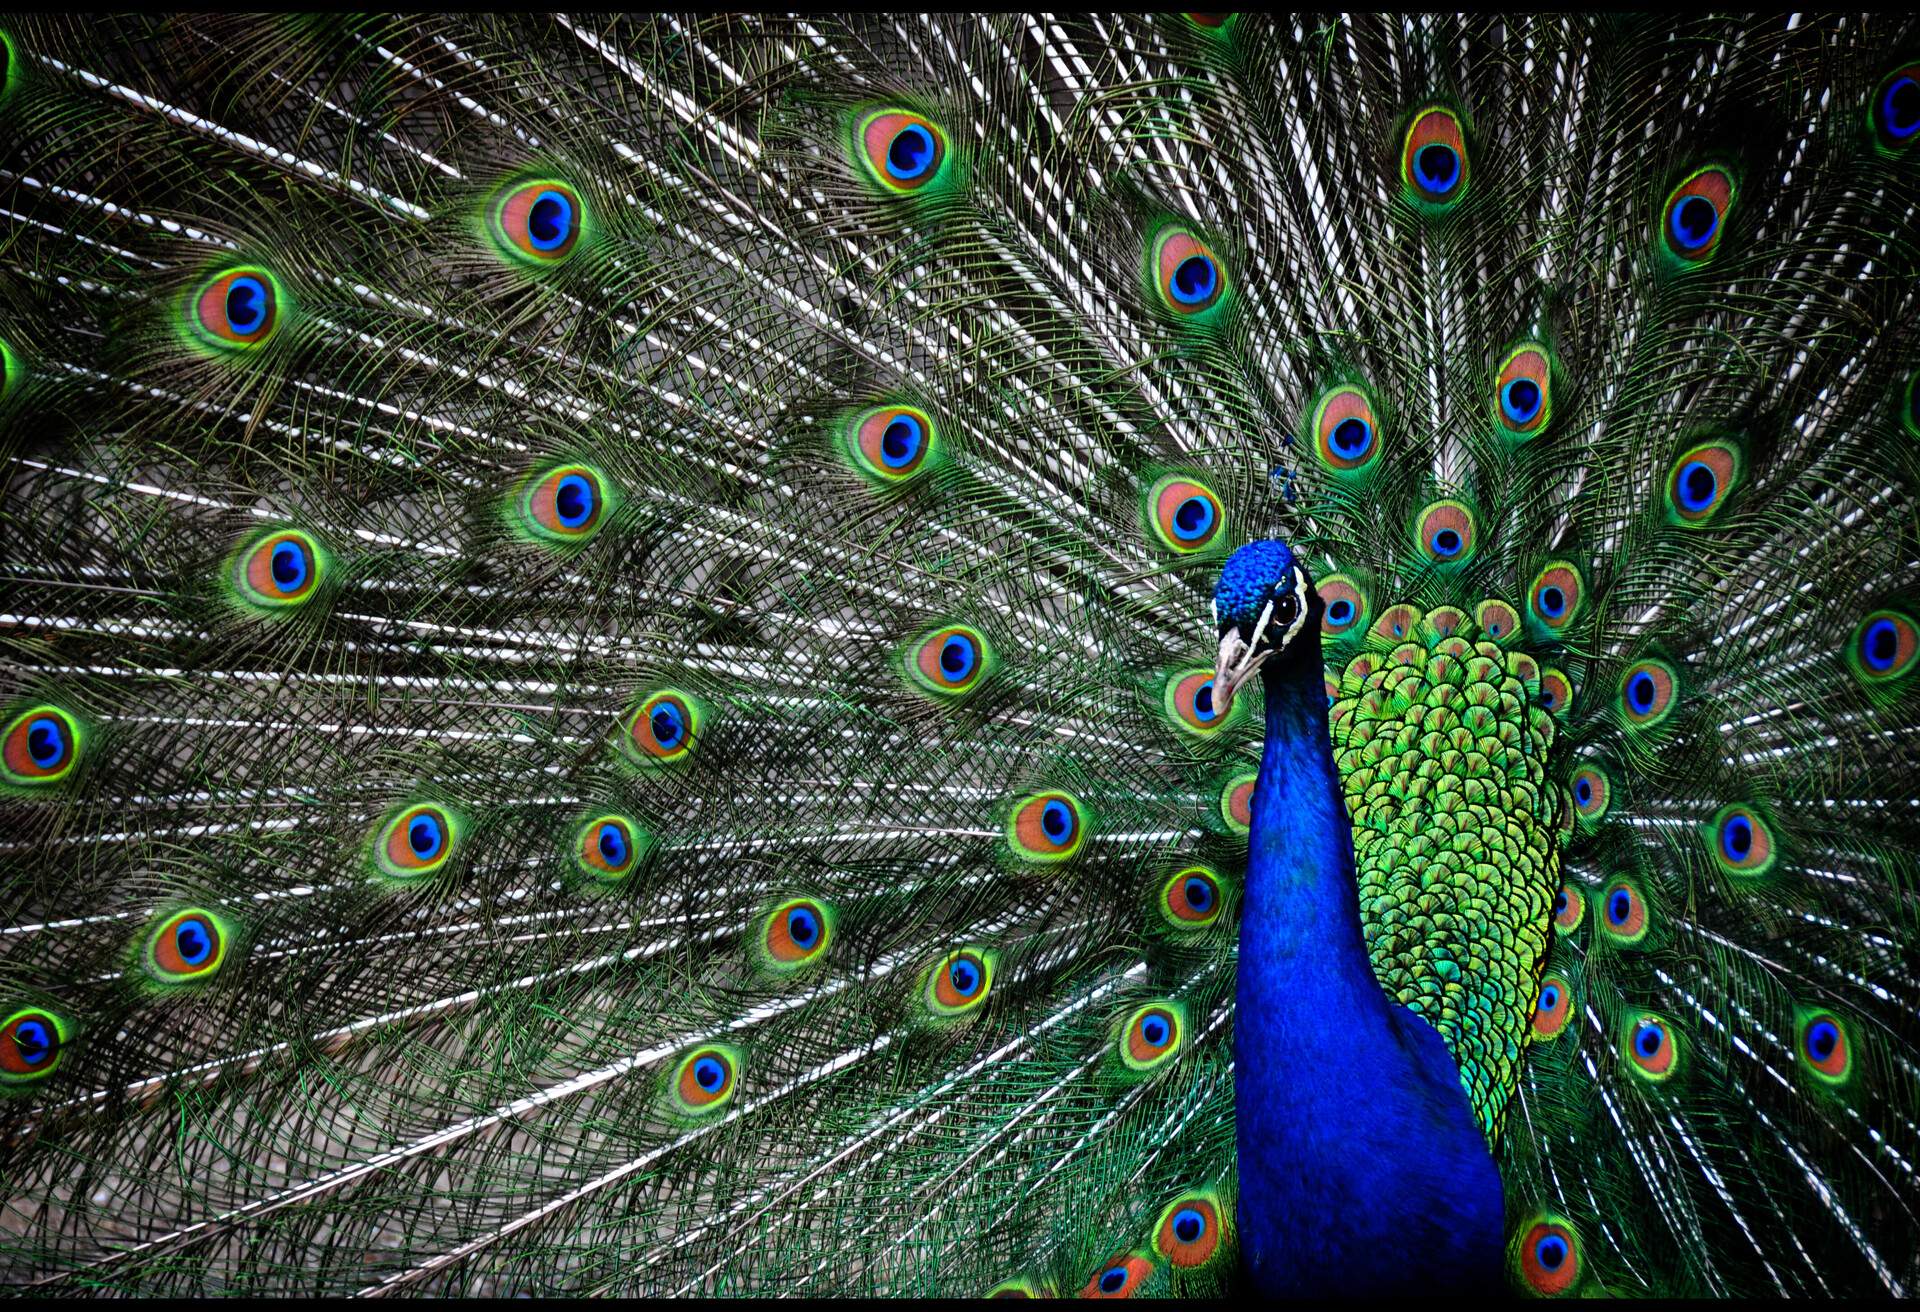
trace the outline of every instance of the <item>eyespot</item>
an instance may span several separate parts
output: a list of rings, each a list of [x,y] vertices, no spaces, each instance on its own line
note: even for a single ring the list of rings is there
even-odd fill
[[[695,1049],[681,1059],[672,1078],[669,1098],[671,1110],[686,1119],[704,1119],[719,1113],[734,1096],[741,1057],[736,1049],[721,1044],[708,1044]]]
[[[925,635],[907,650],[906,671],[914,686],[943,698],[958,698],[974,690],[992,668],[993,656],[986,639],[977,630],[964,625],[954,624],[937,629]]]
[[[1856,676],[1869,685],[1884,683],[1901,678],[1913,670],[1920,650],[1920,634],[1913,620],[1902,612],[1882,609],[1870,613],[1855,627],[1848,649],[1848,661]]]
[[[1156,1002],[1139,1007],[1127,1017],[1121,1031],[1118,1056],[1130,1071],[1142,1073],[1156,1069],[1173,1059],[1182,1045],[1184,1033],[1184,1014],[1176,1003]]]
[[[525,481],[518,498],[519,525],[531,539],[552,544],[577,544],[589,540],[601,529],[608,506],[607,484],[600,473],[588,465],[564,465]]]
[[[651,843],[650,835],[629,818],[618,814],[606,814],[589,819],[577,831],[573,851],[576,866],[586,876],[599,882],[616,883],[632,872]]]
[[[165,985],[177,985],[209,978],[222,966],[232,935],[226,923],[213,912],[199,908],[188,908],[164,917],[146,939],[142,955],[142,963],[147,973],[155,982]]]
[[[1150,1259],[1137,1255],[1121,1255],[1110,1259],[1095,1272],[1081,1292],[1080,1298],[1128,1299],[1152,1273],[1153,1267]]]
[[[1197,315],[1218,305],[1228,290],[1225,269],[1211,250],[1191,233],[1176,226],[1163,232],[1155,241],[1151,263],[1155,276],[1155,284],[1163,306],[1181,316]]]
[[[1570,561],[1556,560],[1547,563],[1536,576],[1530,590],[1528,602],[1530,619],[1550,636],[1564,631],[1577,615],[1584,601],[1584,582],[1580,572]]]
[[[78,721],[66,711],[50,704],[41,703],[21,712],[8,722],[0,752],[7,783],[20,788],[39,788],[54,784],[71,774],[84,752],[84,733]]]
[[[1461,122],[1455,114],[1445,108],[1431,107],[1416,114],[1404,137],[1401,168],[1403,182],[1416,199],[1430,205],[1448,205],[1458,200],[1467,191],[1468,165]]]
[[[1372,467],[1379,457],[1382,446],[1376,409],[1369,395],[1358,385],[1335,386],[1323,395],[1315,405],[1311,429],[1315,436],[1316,453],[1323,465],[1336,474],[1358,475]]]
[[[0,1023],[0,1085],[17,1085],[44,1078],[58,1068],[69,1034],[65,1021],[55,1013],[39,1008],[24,1008],[14,1012]]]
[[[929,1011],[937,1017],[956,1017],[973,1011],[985,1002],[991,991],[994,954],[969,948],[949,953],[928,973],[924,988],[924,998]]]
[[[1586,909],[1586,900],[1580,889],[1569,884],[1563,884],[1556,894],[1552,907],[1552,920],[1556,932],[1563,935],[1570,934],[1576,930],[1583,921]]]
[[[1527,343],[1514,348],[1506,357],[1496,375],[1493,408],[1496,422],[1506,435],[1515,439],[1530,438],[1545,430],[1551,418],[1551,366],[1546,350],[1535,344]]]
[[[1851,1049],[1847,1028],[1839,1018],[1827,1012],[1805,1012],[1799,1016],[1797,1057],[1803,1066],[1822,1082],[1835,1086],[1846,1083],[1852,1072]]]
[[[281,293],[276,278],[262,267],[245,266],[222,271],[201,285],[192,297],[188,323],[199,341],[221,351],[238,351],[262,346],[274,335],[280,320]]]
[[[1532,1020],[1532,1032],[1537,1039],[1549,1040],[1558,1036],[1565,1027],[1571,1013],[1572,990],[1563,977],[1550,974],[1542,979]]]
[[[1660,1081],[1670,1078],[1676,1071],[1679,1054],[1675,1032],[1670,1022],[1658,1015],[1648,1014],[1635,1018],[1624,1030],[1623,1049],[1631,1064],[1631,1068],[1647,1080]]]
[[[1323,603],[1322,634],[1327,637],[1339,637],[1358,630],[1363,632],[1370,607],[1367,595],[1349,575],[1333,574],[1320,582],[1316,589]]]
[[[1723,236],[1724,222],[1734,198],[1735,188],[1730,174],[1718,166],[1707,166],[1693,172],[1669,194],[1662,213],[1661,236],[1669,253],[1685,265],[1699,265],[1712,258]]]
[[[1576,769],[1570,786],[1576,813],[1579,819],[1592,825],[1604,817],[1610,804],[1611,784],[1609,776],[1598,767],[1589,765]]]
[[[1623,674],[1619,686],[1619,706],[1626,723],[1633,728],[1647,728],[1658,724],[1668,716],[1674,704],[1677,682],[1673,669],[1661,660],[1645,659],[1631,665]]]
[[[381,829],[374,843],[374,860],[378,872],[392,879],[411,880],[436,872],[446,865],[458,843],[460,829],[451,811],[432,803],[418,803],[403,808]]]
[[[1222,789],[1219,808],[1222,817],[1230,831],[1241,836],[1247,835],[1250,831],[1252,798],[1257,778],[1257,771],[1244,771],[1229,778]]]
[[[266,614],[285,612],[312,600],[331,563],[317,539],[301,530],[281,527],[253,539],[233,557],[229,578],[236,599],[247,609]]]
[[[764,922],[760,943],[762,964],[776,973],[786,974],[822,959],[832,938],[834,918],[828,905],[811,898],[795,898],[782,903],[771,911]]]
[[[1425,559],[1437,565],[1459,565],[1472,558],[1476,545],[1476,524],[1474,515],[1464,503],[1452,500],[1442,500],[1432,504],[1422,511],[1416,522],[1415,538],[1417,548]]]
[[[1078,852],[1085,838],[1085,812],[1078,799],[1064,792],[1049,791],[1030,795],[1016,804],[1007,825],[1007,838],[1014,854],[1025,861],[1039,863],[1065,861]]]
[[[1475,606],[1475,623],[1487,638],[1497,643],[1510,640],[1520,624],[1517,610],[1510,604],[1501,599],[1484,599]]]
[[[1763,874],[1773,866],[1776,856],[1770,828],[1757,812],[1745,805],[1732,804],[1721,808],[1704,827],[1704,836],[1710,853],[1720,868],[1730,873],[1749,876]]]
[[[1637,887],[1630,881],[1620,877],[1608,885],[1600,899],[1600,924],[1611,939],[1624,945],[1631,945],[1644,939],[1648,930],[1648,918],[1645,903]]]
[[[1180,477],[1167,477],[1157,482],[1150,492],[1148,526],[1162,545],[1183,555],[1203,551],[1220,539],[1226,521],[1218,496],[1203,483]]]
[[[1188,1269],[1205,1266],[1220,1252],[1224,1235],[1223,1210],[1217,1197],[1208,1192],[1195,1192],[1178,1197],[1162,1209],[1153,1231],[1153,1242],[1156,1252],[1174,1266]]]
[[[1407,603],[1396,603],[1382,611],[1371,627],[1370,636],[1389,643],[1398,644],[1411,636],[1420,618],[1419,609]]]
[[[623,740],[630,758],[643,765],[671,764],[684,760],[692,750],[702,726],[702,711],[699,703],[689,695],[670,688],[648,694],[628,718]]]
[[[927,412],[911,406],[892,405],[861,412],[853,417],[848,430],[848,446],[856,468],[870,478],[884,484],[899,483],[910,478],[924,467],[938,444],[937,428]]]
[[[1572,702],[1574,690],[1568,675],[1556,668],[1548,667],[1541,672],[1539,700],[1542,707],[1556,715],[1564,714]]]
[[[493,237],[505,253],[532,264],[553,265],[571,256],[579,241],[586,213],[577,192],[565,183],[547,179],[516,184],[503,190],[492,207]]]
[[[860,154],[869,176],[889,192],[904,194],[924,189],[943,175],[950,147],[945,133],[928,119],[906,110],[883,109],[866,114],[861,120],[857,131]]]
[[[1549,1214],[1540,1214],[1519,1232],[1514,1247],[1514,1260],[1523,1282],[1535,1293],[1549,1297],[1564,1293],[1574,1286],[1580,1275],[1581,1257],[1578,1240],[1572,1226],[1562,1218]]]
[[[1870,103],[1869,115],[1877,142],[1883,150],[1900,150],[1911,145],[1920,129],[1920,64],[1911,64],[1894,70],[1881,81]]]
[[[990,1299],[1037,1299],[1054,1297],[1050,1288],[1027,1277],[1014,1277],[994,1286],[987,1292],[986,1297]]]
[[[1225,902],[1225,893],[1219,876],[1210,867],[1192,866],[1174,872],[1162,883],[1158,901],[1160,912],[1166,923],[1177,931],[1190,932],[1208,928],[1218,921]]]
[[[1699,445],[1682,454],[1671,467],[1666,484],[1666,498],[1670,521],[1685,526],[1700,526],[1709,522],[1722,507],[1741,473],[1742,465],[1739,450],[1725,443],[1716,442]]]
[[[1163,706],[1171,722],[1177,727],[1191,734],[1202,737],[1211,736],[1237,717],[1238,702],[1223,713],[1217,707],[1213,699],[1213,672],[1206,670],[1191,670],[1175,674],[1166,681],[1163,694]]]

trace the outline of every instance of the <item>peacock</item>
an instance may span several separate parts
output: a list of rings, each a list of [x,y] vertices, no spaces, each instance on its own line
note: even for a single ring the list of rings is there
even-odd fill
[[[10,15],[0,20],[0,579],[0,1279],[17,1292],[149,1294],[1176,1296],[1466,1291],[1580,1295],[1905,1295],[1920,1286],[1920,29],[1911,16],[970,15]]]

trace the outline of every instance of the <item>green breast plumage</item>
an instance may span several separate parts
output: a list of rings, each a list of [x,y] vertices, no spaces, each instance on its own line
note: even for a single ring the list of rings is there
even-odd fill
[[[1353,823],[1362,919],[1373,966],[1387,993],[1437,1027],[1461,1067],[1462,1084],[1491,1140],[1519,1076],[1550,932],[1550,907],[1560,880],[1560,819],[1565,813],[1564,791],[1548,782],[1555,721],[1540,704],[1540,665],[1530,656],[1492,641],[1464,611],[1444,606],[1426,614],[1404,604],[1389,608],[1367,633],[1367,648],[1340,669],[1331,720],[1335,754]]]

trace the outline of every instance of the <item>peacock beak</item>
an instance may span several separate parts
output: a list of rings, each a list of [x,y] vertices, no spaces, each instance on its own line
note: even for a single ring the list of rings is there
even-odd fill
[[[1251,643],[1242,637],[1239,625],[1223,625],[1213,680],[1212,701],[1217,714],[1225,715],[1238,689],[1253,677],[1274,648],[1262,642],[1272,614],[1273,605],[1269,602],[1254,627]]]

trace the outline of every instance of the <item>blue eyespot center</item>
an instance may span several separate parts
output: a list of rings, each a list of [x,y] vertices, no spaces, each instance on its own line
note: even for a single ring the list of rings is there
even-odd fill
[[[555,512],[559,523],[566,528],[579,528],[587,522],[594,511],[595,499],[592,485],[582,475],[568,474],[561,479],[555,489]]]
[[[1568,894],[1562,889],[1556,896],[1553,906],[1553,913],[1556,917],[1564,915],[1568,908]]]
[[[1508,420],[1517,424],[1529,423],[1541,411],[1542,393],[1537,381],[1529,378],[1516,378],[1511,380],[1502,388],[1501,395],[1502,410]]]
[[[881,443],[882,461],[890,468],[900,468],[911,462],[920,449],[923,436],[922,425],[912,416],[903,414],[895,417],[889,422],[882,434]]]
[[[1550,618],[1557,618],[1564,614],[1568,606],[1564,590],[1557,586],[1549,585],[1540,589],[1539,602],[1541,613]]]
[[[1436,554],[1444,558],[1450,558],[1459,554],[1463,546],[1462,536],[1456,529],[1444,528],[1435,533],[1431,539],[1431,544]]]
[[[1593,797],[1593,787],[1590,779],[1582,777],[1576,785],[1576,796],[1579,802],[1583,805],[1590,803]]]
[[[1334,450],[1344,459],[1358,459],[1369,450],[1372,440],[1372,427],[1366,420],[1356,417],[1349,417],[1336,424],[1330,435],[1330,441]]]
[[[1176,1213],[1173,1219],[1172,1228],[1175,1235],[1182,1243],[1191,1244],[1203,1237],[1206,1232],[1206,1223],[1204,1215],[1196,1209],[1185,1208]]]
[[[1884,672],[1892,668],[1898,653],[1899,637],[1896,627],[1891,620],[1882,618],[1871,623],[1862,637],[1862,656],[1869,667],[1877,672]]]
[[[65,758],[67,749],[65,732],[57,721],[49,717],[42,717],[30,722],[27,734],[28,753],[35,765],[42,769],[50,769],[58,764]]]
[[[1200,685],[1195,694],[1193,707],[1196,718],[1204,722],[1213,720],[1216,716],[1213,692],[1214,688],[1213,681],[1210,679]]]
[[[1336,625],[1343,625],[1349,622],[1354,612],[1353,602],[1343,598],[1333,601],[1327,608],[1327,618]]]
[[[976,659],[974,644],[964,636],[952,635],[947,638],[942,647],[940,655],[940,667],[947,678],[957,682],[967,677],[973,670]]]
[[[203,921],[189,918],[176,927],[174,935],[175,947],[181,960],[188,966],[197,966],[207,960],[213,949],[212,937]]]
[[[1170,1038],[1170,1027],[1164,1018],[1156,1014],[1147,1016],[1141,1023],[1141,1035],[1150,1046],[1157,1047],[1163,1046]]]
[[[1558,1235],[1546,1235],[1538,1241],[1535,1248],[1535,1257],[1541,1267],[1549,1271],[1557,1270],[1564,1262],[1568,1255],[1567,1245]]]
[[[1737,862],[1745,859],[1752,850],[1754,840],[1753,825],[1747,817],[1736,815],[1728,819],[1721,829],[1722,851],[1731,860]]]
[[[1683,198],[1671,211],[1670,228],[1675,241],[1686,250],[1693,251],[1705,246],[1712,237],[1720,220],[1719,212],[1712,202],[1701,196],[1695,195]]]
[[[819,923],[813,912],[804,908],[796,908],[789,913],[787,920],[787,933],[794,943],[804,948],[816,941],[819,933]]]
[[[1126,1284],[1127,1273],[1124,1267],[1115,1266],[1105,1271],[1100,1278],[1099,1287],[1103,1293],[1115,1293]]]
[[[1830,1021],[1822,1020],[1809,1027],[1805,1041],[1808,1054],[1818,1061],[1824,1061],[1830,1058],[1838,1047],[1840,1035],[1837,1026]]]
[[[1699,461],[1690,461],[1682,469],[1678,479],[1679,499],[1683,509],[1695,512],[1706,509],[1712,505],[1718,489],[1717,475],[1708,465]]]
[[[1643,1057],[1650,1058],[1658,1053],[1664,1041],[1664,1032],[1658,1024],[1646,1023],[1640,1026],[1636,1033],[1634,1042],[1637,1050]]]
[[[565,195],[556,190],[545,190],[538,196],[528,210],[527,227],[530,244],[538,251],[547,252],[556,249],[566,241],[573,223],[573,205]]]
[[[1071,835],[1073,828],[1073,817],[1071,809],[1066,803],[1058,799],[1051,799],[1044,805],[1041,822],[1042,829],[1051,842],[1057,845],[1063,845]]]
[[[1651,675],[1643,671],[1634,675],[1629,681],[1627,690],[1629,702],[1635,711],[1644,714],[1652,710],[1656,697],[1656,685]]]
[[[1538,1009],[1542,1012],[1551,1012],[1558,1007],[1560,995],[1558,989],[1551,984],[1542,989],[1538,1002]]]
[[[704,1091],[713,1092],[723,1084],[726,1072],[724,1066],[717,1060],[711,1057],[702,1057],[696,1061],[693,1073],[695,1081]]]
[[[235,334],[243,336],[256,332],[263,326],[266,317],[267,293],[260,280],[251,276],[241,276],[229,284],[224,303],[224,311],[229,327]]]
[[[423,860],[430,859],[438,853],[444,841],[444,836],[439,822],[431,816],[421,815],[411,821],[408,828],[408,843],[415,856]]]
[[[276,589],[284,593],[291,593],[300,589],[306,581],[308,574],[306,554],[299,544],[291,541],[282,541],[273,548],[270,561],[270,573]]]
[[[612,823],[601,825],[598,836],[598,849],[603,859],[608,865],[616,867],[624,865],[628,857],[629,845],[626,836],[621,827]]]
[[[1415,174],[1422,187],[1431,192],[1444,193],[1452,189],[1460,175],[1459,155],[1452,147],[1438,143],[1431,143],[1421,148],[1415,155]]]
[[[968,959],[960,959],[952,963],[949,968],[949,980],[956,991],[963,997],[971,997],[977,990],[981,981],[980,970]]]
[[[1187,879],[1183,887],[1183,895],[1189,907],[1196,912],[1205,914],[1212,908],[1214,901],[1214,889],[1208,881],[1198,877]]]
[[[1608,905],[1608,914],[1610,921],[1616,925],[1623,925],[1629,918],[1632,908],[1632,895],[1625,888],[1616,890],[1611,896]]]
[[[1204,497],[1192,496],[1181,502],[1174,512],[1173,525],[1175,536],[1184,541],[1192,541],[1204,536],[1213,525],[1216,515],[1212,502]]]
[[[679,744],[684,734],[684,721],[678,709],[669,703],[663,703],[653,710],[650,717],[650,726],[656,741],[662,748],[672,748]]]
[[[1920,82],[1909,76],[1901,76],[1893,81],[1883,96],[1881,117],[1889,134],[1900,141],[1912,136],[1920,127]]]
[[[914,180],[928,171],[935,157],[936,143],[930,131],[920,124],[909,124],[898,132],[889,144],[887,155],[887,170],[894,178],[904,181]]]
[[[1182,260],[1176,268],[1171,280],[1170,293],[1176,301],[1185,305],[1194,305],[1204,302],[1214,294],[1218,284],[1218,271],[1213,261],[1204,255],[1194,254]]]
[[[52,1036],[44,1024],[39,1021],[30,1019],[19,1022],[14,1031],[14,1042],[20,1057],[28,1064],[38,1064],[51,1055],[54,1046]]]

